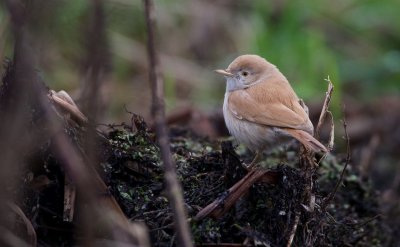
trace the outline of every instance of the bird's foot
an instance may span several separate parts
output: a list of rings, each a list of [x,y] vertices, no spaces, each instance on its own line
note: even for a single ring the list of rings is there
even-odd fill
[[[257,151],[255,156],[251,163],[247,165],[248,164],[243,163],[242,165],[247,171],[251,171],[256,165],[260,160],[261,157],[260,152]]]
[[[248,164],[243,163],[242,166],[242,167],[248,171],[249,173],[253,168],[254,170],[255,164],[252,163]]]

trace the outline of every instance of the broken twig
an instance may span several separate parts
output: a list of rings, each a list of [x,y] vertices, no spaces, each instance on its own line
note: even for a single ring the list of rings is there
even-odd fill
[[[335,186],[334,190],[323,200],[322,207],[321,207],[323,211],[325,211],[330,202],[334,199],[335,195],[337,192],[339,187],[342,183],[346,169],[350,162],[351,157],[350,142],[350,141],[347,130],[347,123],[345,117],[345,109],[343,106],[343,120],[342,120],[344,131],[345,136],[344,137],[346,141],[347,148],[346,153],[346,158],[344,166],[340,175],[340,177]]]
[[[278,178],[279,176],[277,172],[267,170],[263,169],[252,169],[248,174],[235,184],[227,191],[218,198],[204,208],[195,216],[194,220],[200,220],[206,217],[212,216],[210,217],[218,218],[222,216],[246,193],[253,184],[260,181],[267,183],[274,184],[278,182]]]
[[[319,140],[320,134],[321,129],[326,117],[326,115],[328,112],[330,113],[328,109],[329,109],[330,102],[332,94],[334,88],[333,85],[330,80],[329,75],[327,79],[325,79],[328,83],[328,88],[324,102],[319,119],[315,132],[315,137],[318,141]]]
[[[334,146],[334,133],[335,129],[333,117],[332,113],[329,111],[327,111],[327,112],[330,117],[331,127],[329,140],[327,148],[330,151],[332,151]]]

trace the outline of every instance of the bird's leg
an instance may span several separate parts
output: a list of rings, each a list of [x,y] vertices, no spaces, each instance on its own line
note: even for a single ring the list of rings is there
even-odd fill
[[[247,165],[245,164],[243,165],[246,170],[250,171],[257,162],[260,161],[261,155],[261,153],[258,149],[255,153],[255,156],[251,163]]]

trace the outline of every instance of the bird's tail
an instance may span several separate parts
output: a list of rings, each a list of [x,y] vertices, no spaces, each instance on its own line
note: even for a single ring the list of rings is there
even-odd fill
[[[302,143],[306,148],[310,149],[315,152],[328,152],[327,148],[317,140],[311,135],[308,133],[302,130],[292,129],[283,129],[287,132],[293,137]]]

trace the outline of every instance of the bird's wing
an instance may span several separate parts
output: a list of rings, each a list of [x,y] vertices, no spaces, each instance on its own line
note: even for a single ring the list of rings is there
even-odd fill
[[[310,132],[309,121],[308,116],[298,102],[291,102],[291,106],[287,105],[280,100],[272,99],[265,96],[262,100],[253,97],[245,90],[237,90],[230,93],[228,100],[229,102],[228,107],[232,114],[237,118],[264,125],[285,128],[301,129]]]

